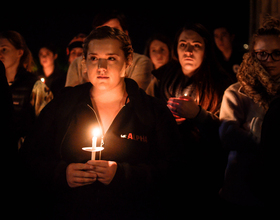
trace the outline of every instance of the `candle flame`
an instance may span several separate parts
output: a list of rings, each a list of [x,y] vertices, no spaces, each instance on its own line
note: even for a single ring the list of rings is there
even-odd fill
[[[100,135],[100,129],[98,128],[96,128],[92,130],[92,134],[95,138],[96,137]]]

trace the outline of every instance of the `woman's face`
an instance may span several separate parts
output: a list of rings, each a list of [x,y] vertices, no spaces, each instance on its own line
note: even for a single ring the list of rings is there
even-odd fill
[[[214,35],[215,43],[219,50],[222,51],[222,52],[232,48],[232,43],[234,36],[229,33],[226,29],[226,28],[221,27],[223,28],[218,28],[214,30]]]
[[[73,48],[70,52],[68,61],[70,65],[71,62],[72,64],[72,61],[78,57],[80,57],[83,53],[83,49],[79,47],[75,47],[77,48]]]
[[[149,52],[151,60],[155,67],[155,69],[157,69],[168,62],[169,60],[169,51],[168,46],[164,43],[158,40],[153,40],[150,45]]]
[[[262,52],[271,53],[277,51],[279,51],[280,53],[280,38],[276,36],[271,35],[267,35],[265,36],[261,36],[257,37],[257,38],[254,45],[254,51],[257,52]],[[263,66],[268,73],[275,79],[278,80],[280,77],[280,61],[274,61],[270,55],[266,61],[260,61],[262,66]]]
[[[10,68],[15,67],[17,68],[20,62],[20,59],[23,54],[23,50],[17,50],[7,39],[3,38],[1,38],[0,41],[0,59],[3,63],[5,67],[6,71]]]
[[[125,75],[125,70],[127,66],[127,61],[125,57],[124,52],[121,48],[121,42],[115,39],[104,39],[98,40],[96,39],[91,41],[88,45],[88,50],[87,54],[86,63],[89,81],[93,84],[95,89],[104,90],[110,90],[123,83]]]
[[[55,59],[57,58],[57,54],[53,54],[53,52],[48,49],[44,47],[40,49],[39,53],[38,57],[39,55],[40,64],[44,67],[48,67],[54,65]]]
[[[203,38],[196,32],[192,30],[186,30],[182,32],[180,36],[179,36],[177,49],[179,61],[182,67],[183,74],[189,77],[193,76],[195,72],[201,65],[204,57],[205,45]]]

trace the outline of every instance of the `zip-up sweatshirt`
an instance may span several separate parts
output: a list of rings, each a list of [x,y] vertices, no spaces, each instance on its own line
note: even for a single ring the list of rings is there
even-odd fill
[[[80,218],[87,216],[97,217],[102,216],[118,217],[122,216],[131,218],[130,214],[135,215],[148,215],[145,210],[152,209],[155,194],[164,194],[163,190],[169,182],[165,180],[170,177],[170,163],[176,166],[175,158],[180,145],[178,132],[176,123],[169,109],[157,99],[149,96],[131,79],[125,79],[129,101],[119,112],[103,137],[103,143],[102,160],[117,161],[117,171],[111,183],[107,186],[97,181],[90,185],[74,188],[69,187],[66,180],[66,168],[71,163],[84,163],[91,159],[91,153],[82,150],[83,147],[90,147],[92,142],[92,129],[99,126],[99,120],[90,100],[90,91],[92,84],[88,83],[74,87],[65,88],[62,93],[47,105],[40,115],[32,133],[27,137],[21,152],[21,159],[26,165],[32,176],[36,176],[38,183],[43,185],[55,192],[56,198],[56,210],[55,215],[59,214],[63,217]],[[97,144],[100,145],[100,139]]]

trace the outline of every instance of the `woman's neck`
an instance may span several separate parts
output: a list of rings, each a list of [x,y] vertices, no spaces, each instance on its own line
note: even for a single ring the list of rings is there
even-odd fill
[[[54,71],[55,66],[53,65],[49,65],[51,66],[43,67],[44,76],[45,75],[47,77],[49,77]]]
[[[102,90],[100,91],[93,87],[92,86],[91,93],[91,98],[93,107],[97,110],[97,113],[100,120],[103,132],[103,134],[105,134],[107,130],[108,130],[114,119],[118,113],[122,108],[125,104],[127,95],[125,86],[124,82],[123,85],[118,86],[113,89],[105,91]]]
[[[13,65],[6,69],[6,72],[7,82],[10,83],[14,82],[15,77],[17,73],[18,65]]]
[[[229,48],[223,51],[222,52],[223,55],[225,60],[228,61],[229,61],[230,58],[232,53],[232,48]]]
[[[116,102],[118,102],[123,99],[123,98],[126,93],[126,89],[124,81],[123,83],[110,90],[99,90],[93,87],[92,86],[91,95],[96,103],[104,104],[108,104]]]

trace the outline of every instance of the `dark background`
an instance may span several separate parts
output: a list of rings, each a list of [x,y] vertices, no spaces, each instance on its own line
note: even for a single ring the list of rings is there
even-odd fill
[[[143,53],[146,41],[154,33],[159,32],[166,35],[172,40],[179,28],[183,26],[187,21],[192,21],[201,23],[212,33],[214,27],[220,24],[225,24],[232,28],[236,34],[236,38],[241,45],[248,42],[249,34],[250,0],[220,1],[202,1],[198,0],[194,1],[171,1],[166,3],[154,1],[131,1],[125,5],[123,4],[115,6],[111,5],[110,1],[99,3],[94,2],[88,3],[81,1],[82,2],[69,3],[65,6],[61,6],[60,2],[54,3],[46,2],[38,2],[38,5],[24,3],[22,6],[12,7],[2,7],[0,15],[0,31],[7,30],[15,30],[22,34],[35,59],[37,59],[38,51],[41,45],[52,42],[58,49],[60,62],[66,63],[66,48],[71,39],[79,33],[89,34],[91,30],[91,24],[94,17],[99,11],[107,8],[114,8],[123,12],[127,16],[129,27],[129,34],[132,40],[134,50],[139,53]]]

